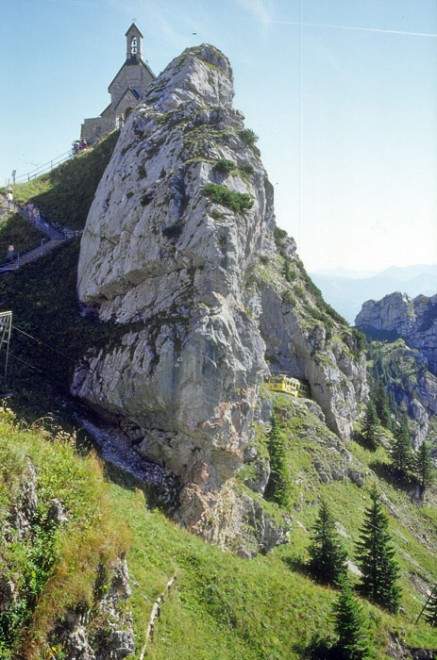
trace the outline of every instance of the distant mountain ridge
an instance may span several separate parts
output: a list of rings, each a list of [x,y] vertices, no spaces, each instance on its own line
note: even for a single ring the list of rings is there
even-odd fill
[[[368,300],[378,300],[393,292],[401,292],[413,297],[420,295],[431,296],[437,293],[437,264],[425,264],[402,267],[392,266],[378,273],[366,276],[362,274],[349,272],[345,270],[324,271],[310,273],[314,282],[321,289],[324,299],[344,316],[349,323],[353,323],[356,316],[360,310],[363,303]]]

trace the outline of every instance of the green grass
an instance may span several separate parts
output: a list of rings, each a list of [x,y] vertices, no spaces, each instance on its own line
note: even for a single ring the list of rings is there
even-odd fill
[[[320,588],[304,577],[290,573],[281,560],[260,558],[254,561],[248,561],[222,551],[185,532],[156,511],[148,511],[138,493],[112,486],[114,504],[120,512],[128,513],[135,540],[127,556],[134,584],[133,604],[135,625],[139,636],[144,635],[147,619],[144,615],[144,596],[150,610],[155,599],[172,575],[177,575],[175,591],[163,607],[163,616],[159,623],[156,639],[149,652],[151,658],[264,658],[298,657],[291,648],[307,636],[327,615],[333,594],[326,589],[326,597],[320,608]],[[307,614],[302,616],[302,603]],[[314,622],[308,630],[309,619]]]
[[[113,152],[119,133],[114,132],[97,144],[94,148],[81,152],[76,156],[39,178],[24,184],[17,184],[14,189],[16,201],[23,204],[31,199],[39,208],[42,214],[51,222],[56,221],[71,229],[84,229],[86,218],[98,184]]]
[[[77,455],[74,439],[61,430],[54,434],[49,434],[41,427],[25,430],[21,429],[10,411],[1,409],[0,414],[0,534],[2,540],[0,558],[2,578],[12,580],[15,586],[16,599],[12,606],[0,612],[0,657],[43,657],[41,653],[49,632],[56,622],[64,616],[67,610],[82,605],[92,606],[99,566],[108,566],[128,547],[130,535],[125,523],[117,517],[110,505],[99,462],[92,454],[87,457]],[[19,507],[30,479],[31,469],[35,470],[38,504],[30,519],[30,530],[28,535],[3,536],[6,523],[15,507]],[[61,502],[68,518],[63,525],[54,525],[48,514],[54,498]]]
[[[344,480],[321,483],[313,458],[325,454],[329,445],[338,441],[315,416],[302,414],[302,403],[281,395],[274,395],[278,415],[282,422],[282,433],[287,436],[288,467],[293,478],[290,495],[292,520],[290,543],[249,561],[209,545],[176,526],[158,511],[149,510],[142,494],[121,485],[111,485],[113,505],[126,519],[133,531],[133,541],[128,557],[134,584],[133,609],[137,640],[144,635],[149,613],[155,599],[164,589],[171,576],[178,576],[174,591],[164,604],[154,640],[148,651],[150,658],[163,659],[201,657],[206,660],[214,658],[299,658],[314,634],[321,631],[328,636],[333,634],[331,607],[338,594],[335,590],[318,585],[309,578],[303,566],[308,556],[309,533],[317,515],[321,495],[327,501],[346,538],[345,543],[351,559],[365,509],[370,501],[368,491],[376,476],[369,472],[363,488]],[[401,614],[393,616],[361,599],[369,624],[374,658],[384,658],[388,631],[402,637],[412,646],[437,649],[437,633],[422,621],[417,625],[413,624],[424,601],[423,594],[416,593],[412,581],[418,563],[421,576],[431,583],[435,578],[434,553],[422,546],[419,536],[427,530],[430,535],[435,518],[435,506],[419,507],[410,502],[408,496],[385,482],[379,481],[379,485],[390,503],[395,504],[400,514],[396,518],[389,513],[390,529],[401,570],[403,594]],[[370,452],[355,443],[349,444],[351,466],[364,471],[377,460],[386,460],[385,450]],[[273,517],[282,510],[273,503],[266,503],[265,507]],[[436,543],[428,536],[431,545]]]
[[[148,657],[162,660],[199,658],[206,659],[298,658],[315,633],[322,631],[327,635],[333,635],[331,608],[337,596],[337,591],[316,584],[303,573],[290,568],[298,530],[293,528],[290,546],[283,546],[265,556],[249,561],[222,551],[185,532],[158,512],[148,510],[142,495],[130,489],[113,485],[111,489],[114,506],[126,519],[133,531],[133,541],[128,557],[133,584],[132,606],[137,640],[143,639],[153,602],[173,575],[178,576],[173,592],[163,605],[154,640],[149,647]],[[388,630],[403,631],[410,644],[434,648],[437,642],[437,634],[424,624],[415,627],[406,616],[393,617],[361,600],[369,621],[374,657],[385,658],[385,638]],[[330,494],[337,498],[338,490]]]
[[[314,634],[321,631],[328,636],[333,634],[332,605],[337,597],[337,591],[316,584],[299,567],[296,558],[304,559],[309,538],[308,532],[317,514],[317,494],[322,491],[334,514],[350,536],[346,541],[350,550],[360,522],[360,513],[369,501],[366,490],[339,481],[317,486],[308,456],[309,443],[301,448],[296,440],[289,445],[290,461],[295,463],[295,476],[308,481],[306,490],[293,490],[294,501],[293,526],[289,544],[279,547],[267,555],[248,560],[223,551],[190,534],[169,520],[157,509],[150,509],[144,495],[129,478],[118,475],[115,481],[105,486],[96,459],[78,455],[71,440],[61,433],[54,437],[41,429],[25,431],[16,426],[8,413],[0,415],[0,495],[3,513],[19,496],[21,483],[30,459],[38,475],[39,515],[42,521],[52,499],[57,496],[64,504],[69,514],[68,527],[57,531],[52,547],[53,560],[47,575],[42,575],[37,604],[24,610],[28,631],[25,639],[17,634],[15,649],[35,639],[40,649],[53,622],[75,603],[91,601],[99,561],[111,562],[117,553],[129,547],[127,556],[133,592],[128,607],[132,610],[138,658],[154,601],[164,590],[169,579],[175,575],[177,579],[171,595],[164,602],[154,638],[148,649],[148,657],[161,660],[201,658],[207,660],[299,658]],[[387,630],[401,633],[411,645],[433,648],[437,647],[437,633],[424,623],[413,625],[421,602],[408,598],[402,602],[405,612],[393,617],[362,600],[370,628],[374,657],[384,659]],[[21,576],[23,589],[29,589],[28,577],[33,565],[29,560],[29,551],[23,545],[2,551],[15,576]],[[432,553],[417,554],[417,543],[403,525],[404,519],[391,520],[391,528],[398,545],[398,535],[404,536],[403,545],[429,569],[432,561]],[[282,400],[280,406],[283,416],[288,415],[285,426],[295,418],[289,414],[296,409],[294,403]],[[403,557],[401,565],[404,574],[411,562]],[[426,507],[419,515],[431,515]],[[357,447],[362,459],[363,448]],[[315,425],[320,433],[320,421]]]

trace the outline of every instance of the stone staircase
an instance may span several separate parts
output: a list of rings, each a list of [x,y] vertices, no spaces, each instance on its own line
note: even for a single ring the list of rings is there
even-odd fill
[[[25,254],[20,257],[18,262],[17,267],[18,268],[25,264],[30,263],[37,260],[41,257],[47,254],[63,243],[67,240],[64,236],[61,238],[51,239],[38,247]]]
[[[65,242],[77,236],[81,235],[82,231],[75,231],[64,228],[58,228],[48,223],[44,218],[33,224],[47,236],[34,246],[28,246],[19,251],[15,259],[10,262],[0,263],[0,274],[8,272],[14,272],[24,265],[35,261],[49,253]],[[23,217],[28,220],[28,215],[25,208],[17,206],[16,211]]]

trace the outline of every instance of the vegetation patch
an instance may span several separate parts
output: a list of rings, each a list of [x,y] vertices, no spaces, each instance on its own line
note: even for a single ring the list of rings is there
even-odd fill
[[[99,463],[94,456],[82,457],[75,452],[75,440],[59,429],[54,435],[49,435],[41,428],[25,431],[20,429],[12,413],[7,410],[0,410],[0,476],[1,518],[0,537],[2,541],[0,557],[2,587],[7,583],[13,596],[7,607],[4,601],[0,614],[0,654],[1,658],[41,657],[50,631],[65,615],[67,611],[78,607],[89,608],[93,606],[95,586],[99,567],[107,566],[128,549],[130,534],[125,524],[111,508]],[[61,522],[52,514],[54,503],[64,512]],[[19,531],[24,519],[26,526]],[[27,655],[31,648],[33,655]]]
[[[237,213],[241,213],[251,208],[254,202],[253,198],[247,193],[241,193],[230,190],[224,186],[219,184],[210,183],[205,185],[202,192],[212,201],[228,208]]]
[[[258,137],[252,129],[247,128],[239,131],[239,136],[243,141],[253,152],[256,156],[260,157],[260,152],[256,144],[258,140]]]
[[[119,135],[118,131],[111,134],[91,149],[86,150],[53,170],[48,174],[27,184],[20,184],[15,187],[15,196],[17,201],[23,205],[31,199],[50,223],[57,222],[71,229],[83,229],[98,184],[108,164]]]
[[[214,170],[220,173],[224,174],[228,174],[236,170],[236,166],[235,162],[228,159],[219,159],[214,166]]]

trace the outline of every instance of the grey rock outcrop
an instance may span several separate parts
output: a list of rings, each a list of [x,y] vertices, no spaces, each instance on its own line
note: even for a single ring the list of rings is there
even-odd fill
[[[38,504],[38,498],[36,476],[36,471],[30,460],[27,464],[26,469],[23,475],[23,482],[18,500],[12,506],[6,521],[4,532],[5,538],[8,542],[21,539],[29,540],[32,535],[32,528]]]
[[[378,301],[366,301],[356,319],[356,326],[366,333],[370,338],[384,342],[376,349],[386,366],[386,373],[391,372],[389,387],[393,392],[398,405],[406,406],[409,416],[414,422],[413,446],[417,448],[427,436],[430,428],[430,417],[437,415],[437,294],[431,297],[421,296],[412,299],[405,294],[393,293]]]
[[[123,336],[104,349],[88,354],[75,373],[72,392],[98,410],[138,429],[131,441],[136,450],[177,475],[182,480],[177,518],[190,528],[220,543],[229,533],[219,531],[224,517],[218,512],[230,495],[225,486],[241,467],[253,430],[259,387],[270,371],[286,370],[307,380],[331,428],[346,438],[367,392],[364,361],[357,359],[352,331],[320,310],[317,294],[309,291],[300,263],[290,246],[285,251],[274,241],[273,193],[250,130],[245,129],[242,115],[232,107],[233,79],[229,60],[212,45],[189,49],[170,64],[148,90],[145,98],[128,119],[95,196],[82,238],[78,274],[78,291],[81,302],[98,312],[99,318],[125,329]],[[297,266],[294,284],[285,280],[281,270],[290,261]],[[331,324],[329,334],[324,325],[327,318]]]
[[[69,518],[65,504],[56,498],[44,502],[44,490],[39,487],[40,473],[31,461],[27,460],[16,488],[10,488],[10,503],[1,511],[0,542],[3,552],[0,580],[0,613],[13,620],[16,612],[28,612],[32,615],[36,600],[29,595],[29,583],[17,569],[17,557],[25,557],[34,574],[38,570],[43,591],[45,587],[43,580],[47,580],[49,575],[46,563],[52,558],[52,535],[67,524]],[[95,596],[91,608],[84,607],[84,602],[75,610],[69,610],[47,634],[52,645],[61,644],[65,658],[72,660],[106,660],[110,658],[119,660],[133,654],[135,650],[132,616],[129,610],[120,604],[131,596],[128,568],[125,557],[118,557],[107,569],[105,589],[101,590],[101,576],[99,571],[95,584]],[[20,653],[26,649],[17,646],[17,657],[26,657]],[[41,534],[42,529],[44,533],[43,542]],[[96,565],[100,559],[96,555]]]
[[[134,637],[131,613],[120,608],[121,603],[131,595],[128,567],[125,559],[119,557],[112,568],[112,575],[107,589],[103,596],[97,599],[92,612],[81,608],[77,611],[69,611],[63,621],[59,622],[51,634],[52,639],[62,644],[66,658],[73,660],[79,659],[84,660],[119,660],[132,655],[135,651]]]
[[[393,293],[378,301],[372,300],[365,302],[355,321],[357,327],[367,332],[374,332],[376,338],[379,331],[381,338],[403,338],[409,347],[417,349],[427,361],[429,371],[437,377],[437,294],[430,297],[421,295],[413,299],[403,293]]]

